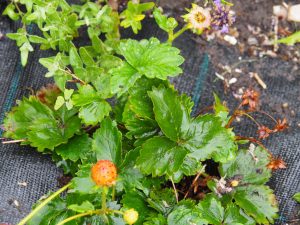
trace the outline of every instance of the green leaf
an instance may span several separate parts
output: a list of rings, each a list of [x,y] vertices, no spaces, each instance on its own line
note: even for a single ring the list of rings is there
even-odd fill
[[[65,102],[65,100],[62,96],[58,96],[55,103],[54,108],[56,110],[57,110],[63,106]]]
[[[255,225],[256,223],[253,219],[245,214],[242,209],[241,209],[232,203],[231,203],[227,205],[225,212],[225,218],[223,224],[226,225]]]
[[[19,14],[15,12],[15,7],[13,3],[9,4],[8,5],[3,12],[2,15],[7,15],[10,19],[15,20],[15,21],[19,19]]]
[[[236,204],[242,208],[247,214],[251,216],[255,219],[257,223],[262,224],[266,224],[273,223],[274,219],[278,217],[277,213],[278,211],[277,201],[276,200],[272,190],[268,186],[258,185],[251,185],[243,187],[238,187],[233,197],[234,197]]]
[[[194,201],[188,200],[183,200],[177,204],[174,210],[169,214],[167,219],[168,223],[168,224],[185,225],[190,225],[194,224],[201,225],[207,225],[208,223],[202,216],[200,211],[195,205]]]
[[[210,194],[211,195],[207,195],[204,200],[200,201],[200,202],[197,206],[197,207],[200,211],[202,215],[202,218],[206,220],[209,224],[220,225],[221,225],[223,220],[224,214],[224,209],[221,204],[221,202],[217,200],[214,196]]]
[[[229,129],[224,128],[220,119],[212,115],[207,114],[207,115],[197,117],[192,121],[189,132],[190,138],[182,145],[186,148],[192,152],[188,155],[198,160],[203,160],[211,158],[215,161],[220,162],[226,162],[230,160],[234,159],[236,153],[237,147],[235,143],[235,136],[233,132]]]
[[[215,115],[220,118],[223,122],[224,127],[228,122],[229,120],[228,114],[229,116],[229,110],[225,105],[221,103],[221,101],[218,96],[214,93],[214,98],[215,102],[214,105]]]
[[[125,58],[128,63],[136,70],[137,70],[140,75],[144,75],[149,78],[157,78],[161,79],[166,80],[168,76],[176,76],[182,72],[179,66],[183,63],[184,59],[179,54],[180,50],[174,47],[167,43],[161,43],[157,38],[152,38],[149,40],[143,40],[139,41],[128,39],[127,41],[120,43],[119,49],[121,53]]]
[[[289,45],[293,45],[298,42],[300,42],[300,31],[298,31],[294,33],[287,37],[279,39],[277,42],[277,43],[281,43]]]
[[[154,16],[156,22],[161,29],[169,33],[174,31],[173,30],[178,26],[178,24],[175,18],[172,17],[168,18],[164,15],[162,13],[159,8],[155,8],[153,12],[153,16]]]
[[[187,154],[187,150],[181,147],[176,145],[176,143],[172,141],[165,137],[155,137],[148,140],[144,143],[140,152],[140,156],[138,159],[137,164],[143,173],[148,174],[152,174],[153,177],[158,176],[166,175],[171,176],[179,169],[183,161],[186,154]]]
[[[299,192],[295,194],[294,193],[293,199],[299,203],[300,203],[300,192]]]
[[[219,168],[221,176],[226,176],[228,179],[238,177],[238,179],[241,179],[241,184],[264,184],[268,181],[271,176],[271,169],[268,169],[267,166],[269,162],[269,155],[267,151],[260,147],[256,147],[252,153],[248,150],[239,150],[237,157],[233,160],[226,163],[222,163]]]
[[[73,192],[83,194],[90,194],[97,193],[99,190],[99,188],[92,179],[91,176],[91,171],[92,165],[90,164],[86,164],[82,166],[81,166],[79,171],[75,174],[78,175],[72,179],[72,185],[70,191],[71,192]]]
[[[176,199],[174,194],[174,190],[172,189],[164,188],[166,189],[155,189],[151,191],[148,198],[147,197],[147,201],[150,207],[163,214],[163,215],[167,215],[171,212],[173,208],[176,204]]]
[[[95,210],[94,205],[90,202],[88,201],[84,201],[81,205],[75,204],[70,205],[69,204],[68,209],[70,209],[74,211],[79,213],[83,213],[88,211]]]
[[[157,215],[153,215],[152,217],[146,218],[147,221],[142,224],[144,225],[165,225],[167,224],[167,220],[163,215],[159,214]]]
[[[122,152],[122,135],[120,131],[118,130],[116,122],[111,120],[112,119],[106,119],[101,122],[101,127],[94,133],[93,138],[92,150],[96,153],[97,160],[105,159],[108,160],[112,161],[118,166],[120,165],[122,158],[121,160]]]
[[[28,56],[29,52],[32,52],[33,51],[33,47],[31,45],[27,40],[20,48],[21,58],[21,62],[22,66],[25,66],[27,64]]]
[[[68,159],[74,162],[78,161],[77,160],[86,158],[86,154],[90,152],[91,150],[91,140],[88,135],[89,134],[84,134],[80,136],[75,136],[69,140],[67,144],[64,144],[59,146],[55,148],[56,153],[61,156],[64,160]]]
[[[36,35],[29,35],[29,41],[33,43],[42,44],[46,44],[48,43],[47,39],[41,37]]]
[[[85,47],[80,47],[79,49],[79,53],[82,60],[85,65],[90,66],[94,66],[95,63],[92,56],[90,54]]]
[[[125,28],[131,27],[134,33],[137,34],[138,32],[142,27],[141,23],[140,21],[144,19],[145,15],[142,14],[142,12],[152,9],[154,7],[154,3],[153,2],[143,3],[134,3],[131,1],[129,1],[127,5],[127,9],[123,11],[120,15],[121,18],[123,18],[123,20],[120,25]]]
[[[71,47],[73,48],[70,48],[69,54],[69,58],[70,64],[74,67],[82,67],[83,65],[82,61],[75,47]]]
[[[99,101],[95,101],[91,103],[80,108],[79,113],[79,118],[81,118],[85,124],[90,125],[94,125],[102,121],[105,117],[109,115],[109,113],[111,110],[111,106],[105,100],[101,100]]]
[[[171,88],[166,88],[161,86],[158,88],[153,88],[153,91],[148,93],[153,103],[153,108],[156,120],[165,135],[169,138],[174,141],[180,141],[182,136],[184,136],[188,130],[190,125],[190,119],[188,111],[180,100],[177,92]]]
[[[111,90],[113,94],[117,94],[118,98],[119,97],[129,90],[128,89],[132,87],[134,84],[141,76],[132,66],[125,62],[123,65],[115,69],[113,69],[110,71],[112,75],[111,82]]]
[[[77,94],[73,94],[72,99],[73,104],[76,106],[80,106],[79,112],[79,116],[83,121],[85,124],[90,125],[94,125],[103,120],[105,116],[109,115],[110,110],[111,112],[111,107],[107,101],[103,100],[102,100],[101,96],[96,92],[92,86],[88,85],[83,85],[81,86],[80,86]]]
[[[70,113],[63,117],[59,113],[55,114],[49,107],[43,104],[34,96],[30,96],[29,99],[25,98],[21,101],[19,101],[18,106],[14,107],[10,113],[9,113],[4,121],[5,132],[4,136],[16,139],[24,139],[26,140],[25,144],[29,144],[34,147],[37,147],[40,152],[47,148],[53,150],[57,146],[68,141],[80,128],[80,122],[77,117]]]

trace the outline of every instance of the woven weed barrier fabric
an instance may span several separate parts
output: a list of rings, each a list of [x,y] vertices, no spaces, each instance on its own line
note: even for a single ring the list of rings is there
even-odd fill
[[[284,224],[288,221],[296,219],[299,208],[291,198],[294,193],[300,190],[300,133],[297,125],[300,121],[299,103],[300,99],[300,76],[295,75],[292,79],[287,79],[287,75],[291,75],[292,65],[279,59],[262,58],[255,62],[245,65],[251,70],[256,70],[268,85],[268,89],[262,92],[262,110],[269,112],[278,112],[277,108],[284,103],[288,103],[290,107],[294,109],[294,113],[288,118],[291,125],[287,132],[274,135],[264,144],[276,155],[281,155],[288,165],[288,169],[276,171],[269,185],[274,189],[280,205],[280,217],[276,224]],[[43,195],[58,188],[58,178],[63,174],[51,161],[49,156],[37,153],[34,149],[16,144],[0,145],[0,223],[5,222],[15,224],[30,211],[32,205]],[[30,95],[30,89],[36,90],[52,80],[44,78],[45,69],[38,62],[38,58],[50,56],[55,53],[47,51],[39,51],[37,45],[34,52],[30,54],[29,61],[25,68],[21,67],[19,52],[14,42],[5,37],[0,42],[0,122],[2,123],[5,112],[15,105],[16,99],[20,99],[24,95]],[[216,59],[211,55],[204,52],[202,47],[194,41],[192,34],[186,34],[174,43],[181,51],[186,60],[183,66],[184,74],[172,80],[176,87],[182,92],[188,93],[193,99],[195,103],[194,113],[198,112],[200,108],[211,105],[213,101],[212,93],[216,92],[231,106],[238,104],[231,94],[225,95],[221,81],[216,81],[215,70],[212,61]],[[238,58],[238,54],[232,47],[228,47],[211,42],[208,47],[216,48],[221,62],[234,63]],[[136,37],[139,38],[157,36],[164,41],[165,37],[152,22],[145,21],[143,32]],[[0,30],[3,34],[15,31],[19,25],[1,17],[0,22]],[[238,134],[254,136],[256,132],[256,127],[244,120],[245,124],[236,130]],[[271,121],[263,121],[267,125]],[[21,184],[26,181],[26,186]]]

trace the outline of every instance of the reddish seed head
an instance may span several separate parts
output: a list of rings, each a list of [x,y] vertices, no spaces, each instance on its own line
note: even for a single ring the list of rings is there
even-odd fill
[[[270,133],[274,132],[273,131],[267,127],[265,126],[260,126],[258,129],[258,134],[260,139],[264,139],[268,137]]]
[[[106,186],[108,187],[113,185],[116,183],[117,175],[117,170],[115,166],[111,161],[107,160],[100,160],[92,167],[91,174],[93,180],[97,185],[101,187]]]
[[[267,168],[274,170],[281,169],[285,169],[286,167],[287,169],[286,164],[281,158],[282,157],[278,157],[276,158],[272,158],[272,159],[268,165],[267,164]]]
[[[279,119],[278,118],[277,123],[274,129],[274,132],[279,132],[285,130],[287,127],[288,129],[288,124],[286,118],[282,119],[284,120]]]
[[[252,89],[247,89],[244,93],[242,97],[242,105],[249,105],[250,110],[255,110],[257,107],[259,100],[259,93],[256,91]]]

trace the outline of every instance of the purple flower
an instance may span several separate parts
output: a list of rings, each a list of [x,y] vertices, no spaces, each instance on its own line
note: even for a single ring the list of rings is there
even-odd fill
[[[221,8],[222,7],[221,0],[214,0],[214,3],[217,8]]]
[[[230,7],[229,7],[222,5],[220,0],[214,0],[215,6],[211,13],[212,17],[212,25],[213,29],[218,30],[219,30],[223,33],[228,33],[229,29],[229,25],[230,26],[234,23],[235,19],[235,16],[230,11]],[[220,6],[219,4],[220,2]]]

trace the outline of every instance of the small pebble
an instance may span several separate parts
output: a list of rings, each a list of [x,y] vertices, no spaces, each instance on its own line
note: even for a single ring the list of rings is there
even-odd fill
[[[232,45],[236,45],[237,43],[237,39],[234,37],[229,35],[225,35],[224,38],[224,40],[228,42],[228,43]]]
[[[283,103],[282,106],[283,108],[287,108],[289,106],[288,103]]]
[[[21,186],[26,187],[27,186],[27,182],[18,182],[18,185]]]
[[[237,82],[237,78],[233,77],[235,78],[231,78],[228,82],[229,84],[233,84]]]
[[[258,41],[255,37],[251,36],[250,36],[247,41],[249,45],[258,45]]]

